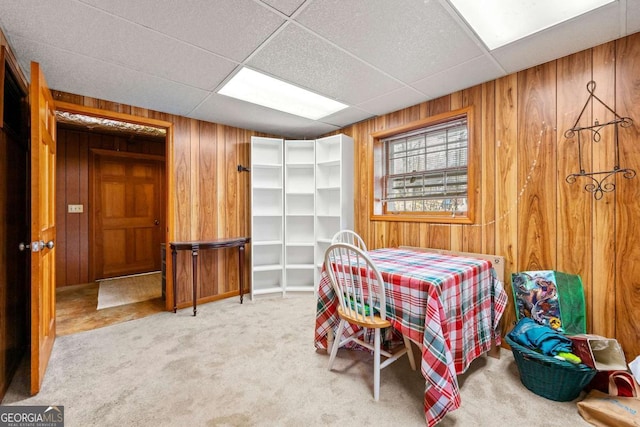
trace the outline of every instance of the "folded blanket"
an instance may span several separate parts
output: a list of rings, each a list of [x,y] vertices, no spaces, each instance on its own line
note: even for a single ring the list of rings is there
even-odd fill
[[[524,346],[534,350],[538,350],[545,355],[554,356],[561,352],[572,353],[572,341],[567,337],[548,326],[539,324],[530,318],[525,317],[520,320],[509,334],[512,340]]]

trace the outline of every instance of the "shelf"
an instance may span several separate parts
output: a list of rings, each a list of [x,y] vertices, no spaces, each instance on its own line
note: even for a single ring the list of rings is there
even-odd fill
[[[281,187],[263,186],[254,186],[253,189],[256,190],[275,190],[282,191],[283,188]]]
[[[332,238],[321,238],[317,239],[318,244],[319,243],[323,243],[330,244],[332,242]]]
[[[319,218],[340,218],[340,215],[321,214],[320,214],[317,214],[319,215],[315,215]]]
[[[264,214],[255,214],[254,217],[280,217],[283,215],[280,213],[268,213]]]
[[[264,241],[254,241],[252,242],[252,246],[269,246],[282,245],[283,243],[283,241],[279,240],[266,240]]]
[[[337,159],[335,160],[319,161],[315,164],[320,167],[327,166],[339,166],[340,164],[340,159]]]
[[[286,195],[313,195],[314,193],[313,191],[309,192],[310,191],[292,191],[290,192],[286,192]]]
[[[288,247],[312,247],[316,244],[313,242],[289,242],[285,244]]]
[[[283,165],[280,163],[281,164],[275,163],[271,164],[254,164],[253,163],[252,168],[257,169],[255,168],[273,169],[282,168]]]
[[[326,187],[317,187],[317,190],[322,191],[331,191],[340,190],[340,186],[328,186]]]
[[[299,213],[289,214],[289,213],[285,215],[288,217],[312,217],[315,215],[312,213]]]
[[[300,286],[287,286],[287,292],[311,292],[315,291],[315,287],[313,283],[308,285]]]
[[[257,289],[253,288],[253,295],[271,294],[273,293],[282,292],[283,288],[279,286],[273,287],[272,285],[272,287]]]
[[[289,264],[285,266],[285,269],[303,269],[307,270],[310,269],[314,269],[314,264]]]
[[[291,168],[299,168],[303,169],[312,168],[314,167],[314,163],[288,163],[287,162],[286,167]]]
[[[279,271],[278,270],[283,270],[283,266],[280,264],[270,264],[266,265],[255,265],[253,268],[254,272]]]

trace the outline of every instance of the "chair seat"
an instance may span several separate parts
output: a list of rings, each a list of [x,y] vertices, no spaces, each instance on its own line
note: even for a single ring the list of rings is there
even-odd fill
[[[378,315],[374,315],[372,319],[370,316],[364,317],[355,313],[351,316],[343,307],[339,306],[337,310],[339,316],[344,319],[349,323],[358,325],[362,327],[369,328],[386,328],[391,326],[391,323],[387,320],[382,318]]]

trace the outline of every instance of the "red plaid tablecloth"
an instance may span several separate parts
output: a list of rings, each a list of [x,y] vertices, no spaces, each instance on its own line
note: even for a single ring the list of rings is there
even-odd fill
[[[450,411],[457,409],[461,403],[457,379],[457,375],[465,372],[473,360],[490,349],[493,339],[500,345],[500,335],[498,324],[506,306],[507,297],[502,284],[495,278],[490,261],[479,259],[394,248],[385,248],[367,252],[381,272],[387,296],[387,317],[393,327],[416,342],[422,342],[422,354],[421,371],[426,380],[424,406],[427,426],[435,425]],[[319,284],[315,336],[315,346],[320,349],[327,349],[327,331],[332,328],[334,335],[339,322],[337,314],[337,301],[328,276],[323,273]],[[344,338],[356,332],[356,328],[345,328]]]

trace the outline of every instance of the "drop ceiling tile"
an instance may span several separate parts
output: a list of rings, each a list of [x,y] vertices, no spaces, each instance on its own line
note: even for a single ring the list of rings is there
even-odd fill
[[[370,118],[375,115],[370,112],[366,111],[359,108],[354,107],[350,107],[335,113],[329,116],[319,119],[321,122],[341,127],[344,127],[357,122]]]
[[[314,122],[305,127],[300,127],[295,130],[296,134],[288,137],[289,139],[293,138],[304,139],[313,139],[318,138],[324,136],[329,133],[334,132],[340,129],[339,127],[330,125],[324,123],[318,122]]]
[[[285,21],[275,13],[251,0],[218,1],[202,0],[171,0],[167,1],[143,0],[80,0],[86,3],[168,35],[236,61],[242,61],[250,54]]]
[[[76,54],[20,37],[13,37],[12,46],[21,53],[19,61],[27,78],[30,73],[30,60],[40,63],[50,88],[62,91],[159,111],[178,115],[185,116],[208,95],[208,92],[136,71]]]
[[[215,88],[234,68],[236,64],[204,50],[178,41],[148,29],[97,10],[93,7],[66,0],[46,3],[40,6],[39,16],[48,16],[47,20],[32,19],[35,15],[26,10],[19,9],[17,16],[12,16],[11,20],[17,19],[20,25],[8,29],[10,36],[22,36],[66,50],[127,67],[166,79],[207,90]]]
[[[189,117],[216,123],[222,123],[232,126],[290,138],[313,138],[318,135],[335,130],[339,127],[319,122],[274,110],[218,94],[212,94],[190,113]]]
[[[260,0],[264,3],[267,4],[288,16],[291,16],[306,0]]]
[[[588,48],[619,38],[622,34],[620,20],[619,1],[579,17],[493,51],[490,53],[508,73],[512,73],[581,51]]]
[[[428,99],[426,95],[408,87],[403,87],[394,91],[386,93],[381,96],[366,101],[357,105],[357,107],[370,112],[376,115],[380,115],[399,110],[422,102]]]
[[[497,64],[488,57],[483,55],[467,62],[453,67],[428,77],[412,83],[412,87],[424,93],[429,95],[429,99],[435,98],[452,93],[459,90],[465,89],[484,82],[498,78],[506,74]],[[473,73],[468,71],[473,69]]]
[[[481,54],[480,48],[457,23],[454,19],[437,1],[411,0],[390,1],[386,0],[326,0],[313,2],[299,14],[296,20],[320,35],[382,70],[404,82],[412,82],[448,68],[458,63],[466,61]]]
[[[626,34],[631,34],[640,31],[640,2],[636,1],[626,1],[626,14],[625,12],[626,19]]]
[[[399,83],[366,65],[294,24],[290,24],[267,44],[248,62],[249,66],[285,80],[289,82],[345,103],[353,105],[399,87]]]

